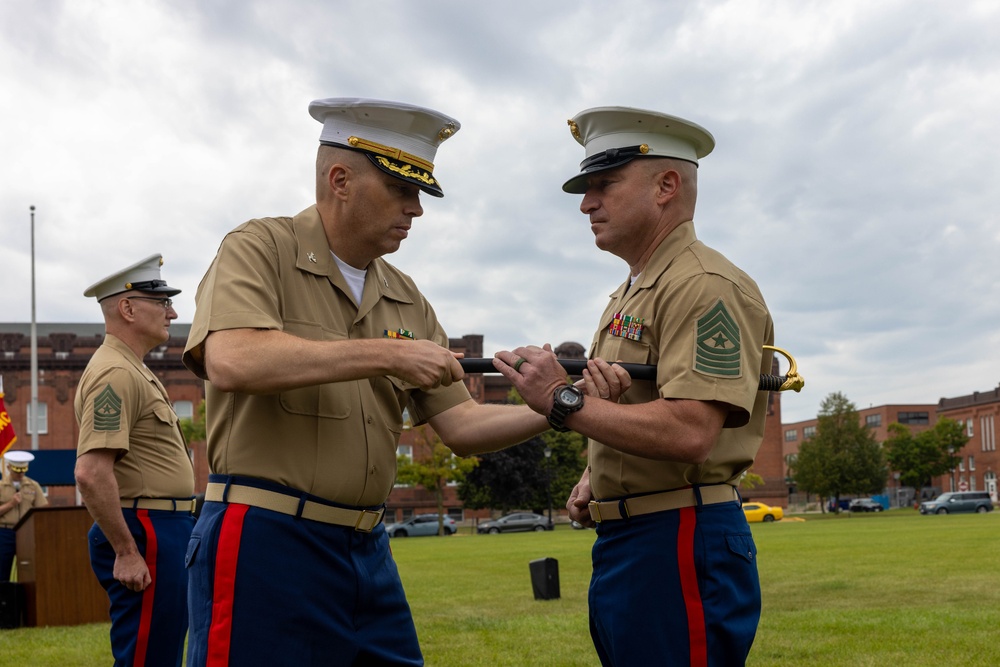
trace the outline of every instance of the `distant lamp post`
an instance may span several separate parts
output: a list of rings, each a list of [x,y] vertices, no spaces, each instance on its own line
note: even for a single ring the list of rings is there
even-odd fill
[[[553,526],[553,522],[552,513],[553,511],[551,489],[551,471],[550,462],[552,454],[552,448],[547,446],[543,449],[546,460],[546,485],[548,505],[548,519],[550,530]]]

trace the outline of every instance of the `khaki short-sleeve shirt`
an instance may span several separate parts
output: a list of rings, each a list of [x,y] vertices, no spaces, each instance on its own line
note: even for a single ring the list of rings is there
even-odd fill
[[[761,346],[773,343],[773,322],[755,282],[722,255],[696,240],[692,221],[675,228],[655,250],[642,274],[630,288],[627,282],[612,296],[591,346],[590,356],[615,361],[656,365],[657,381],[636,381],[620,401],[631,405],[661,399],[687,399],[722,402],[730,406],[726,424],[707,461],[702,466],[647,459],[621,452],[599,442],[590,442],[591,487],[595,498],[607,499],[679,488],[695,484],[732,483],[751,465],[762,440],[768,392],[758,391],[759,375],[770,371],[772,353],[764,353]]]
[[[403,426],[405,409],[416,424],[471,398],[463,382],[423,392],[394,377],[382,377],[310,386],[264,396],[222,392],[207,382],[208,457],[212,473],[249,476],[272,481],[351,507],[383,504],[392,488],[396,470],[396,449]],[[198,290],[195,315],[184,356],[185,365],[206,380],[205,368],[193,351],[201,349],[210,332],[227,329],[252,328],[277,330],[312,341],[339,341],[401,336],[398,344],[407,345],[406,337],[432,340],[448,348],[448,339],[432,308],[409,277],[379,258],[369,265],[360,306],[356,302],[332,255],[315,205],[293,217],[252,220],[227,235]]]
[[[19,522],[29,510],[35,507],[43,507],[49,504],[40,485],[25,475],[20,482],[20,489],[15,488],[14,483],[10,480],[0,480],[0,506],[10,501],[16,493],[20,493],[21,499],[20,503],[0,516],[0,527],[11,528]]]
[[[191,498],[194,493],[194,469],[177,417],[170,403],[165,389],[156,377],[122,341],[109,333],[89,362],[81,378],[74,404],[76,417],[79,427],[78,456],[97,449],[115,450],[117,456],[114,472],[121,498]]]

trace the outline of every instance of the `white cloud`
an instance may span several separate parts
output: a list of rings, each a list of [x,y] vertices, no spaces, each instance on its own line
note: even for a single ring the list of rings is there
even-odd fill
[[[431,106],[460,119],[464,128],[440,150],[437,163],[447,198],[428,201],[402,249],[389,259],[416,278],[452,336],[482,332],[487,353],[529,342],[589,341],[607,295],[626,277],[625,264],[595,248],[577,198],[559,190],[583,156],[564,121],[590,105],[634,105],[686,116],[712,130],[718,147],[701,165],[698,236],[732,258],[758,281],[774,314],[779,344],[797,356],[807,389],[783,401],[786,421],[810,418],[828,393],[840,390],[859,405],[930,401],[996,386],[1000,285],[994,263],[1000,241],[1000,134],[995,130],[1000,111],[1000,9],[988,1],[947,5],[929,0],[777,2],[773,0],[685,2],[509,2],[502,5],[450,1],[324,2],[319,0],[114,3],[90,0],[39,2],[16,0],[0,4],[0,102],[5,158],[0,165],[0,265],[4,270],[0,320],[25,322],[30,316],[30,247],[28,205],[37,205],[36,254],[39,321],[99,321],[99,312],[81,291],[99,278],[154,251],[165,254],[164,274],[185,290],[177,301],[182,320],[190,320],[195,289],[224,233],[250,217],[296,213],[310,203],[313,158],[319,127],[305,112],[313,97],[372,96]]]

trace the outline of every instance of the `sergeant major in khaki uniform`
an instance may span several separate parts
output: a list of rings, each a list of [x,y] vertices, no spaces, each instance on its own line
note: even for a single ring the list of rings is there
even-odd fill
[[[629,278],[613,293],[595,334],[589,355],[656,366],[656,381],[636,381],[618,402],[585,400],[569,386],[550,392],[562,374],[552,355],[534,347],[497,354],[508,365],[513,355],[527,359],[520,369],[502,368],[530,406],[590,438],[589,465],[567,504],[572,519],[598,526],[589,599],[591,635],[603,666],[712,665],[728,667],[745,663],[760,615],[760,591],[755,560],[757,552],[736,491],[741,474],[752,465],[764,432],[767,392],[758,391],[759,376],[770,371],[771,354],[761,349],[773,343],[773,322],[756,283],[725,257],[696,239],[694,227],[698,161],[715,147],[712,135],[694,123],[667,114],[623,107],[606,107],[584,110],[569,122],[573,137],[586,148],[580,172],[563,185],[566,192],[583,195],[579,210],[588,216],[597,246],[629,264]]]
[[[116,666],[177,667],[181,664],[187,625],[185,551],[193,525],[194,470],[177,418],[163,386],[142,361],[146,354],[169,339],[169,325],[177,316],[170,298],[181,291],[171,287],[160,277],[161,255],[153,255],[108,277],[88,288],[83,295],[98,299],[106,324],[106,337],[82,375],[74,403],[80,430],[76,477],[82,497],[96,523],[89,532],[91,564],[111,603],[111,644]]]

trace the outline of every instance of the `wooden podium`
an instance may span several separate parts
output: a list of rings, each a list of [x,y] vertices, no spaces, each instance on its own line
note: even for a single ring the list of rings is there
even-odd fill
[[[51,507],[31,509],[15,527],[17,551],[17,580],[25,586],[26,626],[57,626],[109,622],[109,601],[90,566],[87,534],[93,522],[88,510],[83,506]]]

